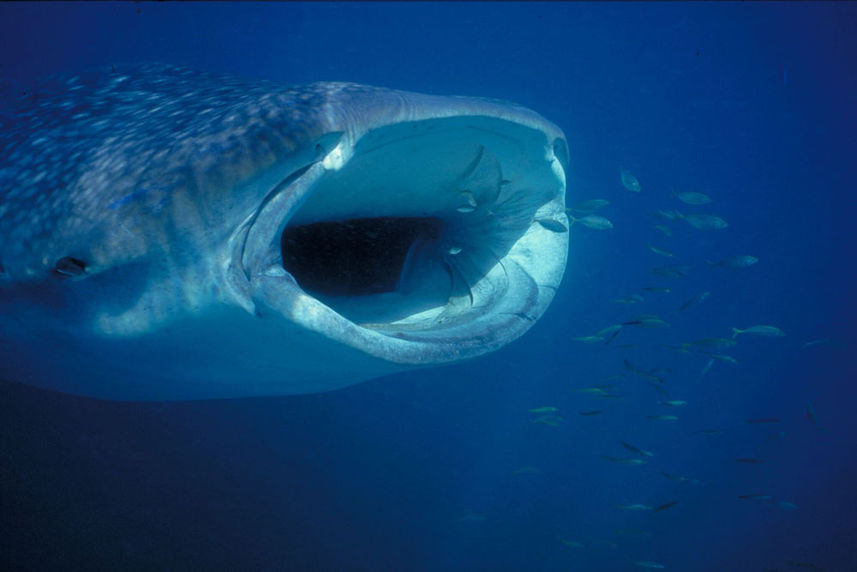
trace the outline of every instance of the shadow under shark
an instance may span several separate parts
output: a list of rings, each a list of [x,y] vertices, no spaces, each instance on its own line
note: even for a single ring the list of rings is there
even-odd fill
[[[297,87],[243,80],[150,63],[49,80],[7,106],[0,120],[0,375],[5,379],[74,394],[122,400],[171,400],[323,392],[407,368],[450,363],[492,352],[522,335],[544,313],[562,278],[569,246],[564,201],[568,151],[562,131],[536,113],[508,102],[465,97],[439,97],[345,83],[319,83]]]

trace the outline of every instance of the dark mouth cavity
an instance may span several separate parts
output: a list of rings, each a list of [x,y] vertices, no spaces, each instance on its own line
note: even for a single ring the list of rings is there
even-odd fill
[[[362,296],[396,291],[408,253],[415,241],[437,239],[443,232],[443,223],[439,218],[380,217],[318,222],[304,225],[286,227],[281,236],[282,264],[305,292],[321,296]]]

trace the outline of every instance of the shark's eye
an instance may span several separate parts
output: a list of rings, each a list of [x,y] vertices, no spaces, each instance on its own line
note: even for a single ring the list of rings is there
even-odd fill
[[[59,259],[54,268],[54,274],[60,276],[79,276],[85,273],[86,264],[80,260],[69,256]]]

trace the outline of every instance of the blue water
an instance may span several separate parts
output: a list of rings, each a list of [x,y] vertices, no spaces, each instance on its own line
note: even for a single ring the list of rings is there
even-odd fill
[[[857,4],[790,3],[374,4],[0,4],[0,76],[24,84],[45,75],[122,62],[161,61],[216,72],[295,83],[340,79],[428,93],[478,95],[512,100],[533,108],[565,130],[570,148],[569,205],[595,196],[612,201],[602,214],[615,222],[614,230],[602,232],[574,225],[566,277],[550,310],[526,336],[493,355],[464,364],[392,376],[324,395],[161,404],[103,402],[0,383],[0,562],[5,570],[633,570],[637,561],[658,561],[668,570],[857,570],[857,438],[855,372],[855,162],[857,147]],[[729,336],[731,327],[773,323],[787,332],[784,338],[743,337],[728,352],[738,365],[718,361],[702,376],[708,357],[662,347],[699,338]],[[642,312],[657,314],[672,324],[664,329],[625,328],[609,346],[571,341]],[[669,208],[721,215],[730,227],[705,232],[649,214]],[[658,368],[670,398],[689,401],[683,408],[658,405],[666,397],[623,365],[624,358],[640,369]],[[709,269],[706,261],[737,254],[755,254],[760,263],[745,269]],[[655,453],[643,466],[616,465],[602,456],[632,457],[622,440]],[[671,196],[669,189],[703,191],[715,201],[705,207],[687,207]],[[564,420],[556,427],[533,423],[528,408],[555,406]],[[691,265],[688,277],[654,278],[649,269],[670,264]],[[611,382],[620,399],[599,399],[573,389]],[[620,167],[639,177],[643,192],[631,193],[620,184]],[[660,512],[621,510],[619,504],[661,505],[679,503]],[[630,307],[610,300],[637,292],[646,300]],[[678,313],[680,304],[706,290],[709,298]],[[673,260],[648,251],[649,243],[673,251]],[[669,295],[639,291],[653,284],[671,287]],[[651,421],[648,415],[677,414],[678,421]],[[672,228],[671,239],[651,228],[656,223]],[[738,499],[745,494],[771,495],[773,500]],[[746,423],[757,418],[778,418],[778,423]],[[745,457],[762,459],[761,465],[734,461]]]

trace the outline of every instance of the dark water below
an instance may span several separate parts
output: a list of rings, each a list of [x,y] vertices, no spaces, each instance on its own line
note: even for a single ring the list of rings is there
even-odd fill
[[[857,424],[852,411],[855,400],[855,158],[857,154],[857,5],[852,3],[400,4],[0,4],[0,76],[24,85],[44,75],[121,62],[160,61],[229,74],[295,83],[339,79],[429,93],[479,95],[512,100],[533,108],[565,130],[570,148],[569,205],[596,196],[612,202],[602,212],[616,227],[603,232],[574,225],[567,277],[547,314],[525,337],[494,355],[461,365],[392,376],[324,395],[166,404],[116,403],[66,396],[3,382],[0,389],[0,566],[16,570],[633,570],[641,560],[662,563],[666,570],[856,570],[857,559]],[[663,347],[699,339],[731,336],[731,328],[772,323],[787,332],[781,339],[740,335],[736,347],[710,350],[733,357],[738,364]],[[645,312],[660,315],[671,328],[625,328],[609,346],[571,341]],[[704,232],[648,213],[673,209],[720,215],[729,228]],[[749,253],[760,261],[748,269],[709,268],[708,261]],[[715,202],[702,208],[682,204],[669,190],[704,192]],[[681,279],[656,278],[649,269],[674,264],[691,266]],[[531,422],[540,406],[558,407],[559,426]],[[643,187],[638,195],[621,187],[620,168],[635,174]],[[600,383],[622,398],[608,399],[573,391]],[[662,510],[624,510],[615,505],[676,503]],[[625,364],[663,379],[665,395]],[[610,302],[635,293],[645,300],[633,305]],[[648,458],[625,449],[621,441],[655,453]],[[640,466],[612,462],[604,456],[645,460]],[[704,292],[711,295],[679,312],[678,307]],[[649,286],[669,286],[670,294],[639,290]],[[676,398],[689,403],[676,408],[657,403]],[[652,252],[647,245],[669,250],[671,259]],[[674,413],[676,422],[648,418]],[[671,238],[651,228],[667,224]]]

